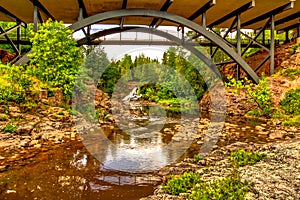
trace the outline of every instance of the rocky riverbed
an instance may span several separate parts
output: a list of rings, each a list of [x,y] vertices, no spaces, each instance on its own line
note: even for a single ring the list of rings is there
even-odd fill
[[[242,180],[246,180],[254,184],[250,192],[247,194],[246,199],[283,199],[281,200],[289,199],[294,200],[299,199],[300,195],[300,141],[299,137],[294,139],[278,143],[258,144],[249,145],[249,144],[241,142],[237,142],[230,145],[219,148],[213,151],[209,156],[195,164],[194,159],[189,158],[181,162],[165,168],[160,171],[160,173],[165,179],[172,174],[179,175],[186,171],[194,171],[201,174],[203,180],[208,182],[219,179],[223,177],[227,177],[233,173],[233,169],[228,160],[228,157],[232,151],[236,151],[238,149],[242,149],[266,153],[267,157],[254,165],[241,167],[237,170]],[[162,190],[162,186],[160,186],[155,190],[154,195],[141,199],[144,200],[182,200],[186,199],[184,194],[178,196],[174,196],[167,194]]]

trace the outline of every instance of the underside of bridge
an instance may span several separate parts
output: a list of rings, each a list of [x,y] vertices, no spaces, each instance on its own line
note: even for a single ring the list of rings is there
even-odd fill
[[[28,58],[21,55],[21,44],[30,44],[27,40],[22,37],[21,29],[26,28],[28,23],[33,23],[36,32],[38,29],[38,24],[45,22],[49,18],[69,24],[73,24],[69,27],[75,31],[83,31],[84,37],[78,40],[78,44],[82,45],[99,43],[99,38],[112,34],[118,33],[134,29],[147,28],[152,33],[168,39],[171,43],[183,46],[191,51],[198,51],[190,45],[196,41],[199,43],[199,37],[207,39],[199,45],[211,45],[211,50],[209,60],[214,57],[218,49],[224,51],[231,59],[228,63],[237,63],[237,77],[241,69],[246,72],[251,79],[256,82],[260,79],[255,72],[259,70],[269,59],[270,61],[270,74],[274,73],[275,30],[277,33],[286,32],[286,40],[290,40],[288,30],[296,30],[296,34],[299,38],[300,16],[300,1],[294,0],[231,0],[227,1],[215,0],[154,0],[150,1],[144,0],[70,0],[61,1],[53,0],[0,0],[0,21],[7,21],[16,22],[17,25],[5,31],[0,25],[0,43],[5,43],[10,44],[16,53],[16,64],[21,64],[26,62]],[[255,68],[252,68],[244,61],[243,56],[247,50],[253,46],[262,48],[269,52],[268,56]],[[156,31],[161,26],[175,26],[182,35],[185,35],[186,30],[191,30],[195,33],[193,37],[181,37],[181,42],[178,44],[178,38]],[[117,27],[105,29],[95,33],[91,33],[91,26],[94,24],[105,25],[103,24],[117,25]],[[232,32],[236,32],[236,44],[226,40],[226,36]],[[265,36],[265,30],[270,30],[270,41],[266,43]],[[248,35],[242,30],[249,29],[255,30],[255,35]],[[214,28],[226,28],[222,35],[214,31]],[[13,31],[17,31],[16,38],[10,38],[9,33]],[[241,37],[249,39],[246,44],[242,42]],[[198,57],[204,56],[199,52]]]

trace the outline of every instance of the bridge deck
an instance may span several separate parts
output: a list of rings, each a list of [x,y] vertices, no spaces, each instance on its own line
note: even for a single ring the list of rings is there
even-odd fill
[[[64,21],[66,23],[73,23],[77,21],[79,16],[79,9],[80,5],[84,7],[86,17],[91,16],[95,14],[113,10],[136,8],[140,8],[157,10],[161,10],[166,2],[166,0],[100,0],[66,0],[62,1],[54,0],[48,1],[50,0],[0,0],[0,9],[4,8],[24,22],[29,23],[33,22],[33,14],[34,6],[33,2],[38,2],[41,17],[45,20],[46,19],[51,16],[55,19]],[[242,13],[241,18],[241,22],[248,22],[254,20],[249,24],[244,24],[243,28],[258,29],[262,27],[265,22],[258,17],[275,9],[285,5],[292,1],[294,2],[293,8],[283,12],[279,13],[275,16],[276,26],[276,30],[284,29],[293,25],[299,24],[300,1],[292,0],[252,0],[254,6],[253,8]],[[170,5],[165,7],[164,9],[171,13],[188,18],[199,9],[209,2],[211,2],[211,6],[207,11],[207,25],[211,25],[218,20],[228,16],[228,15],[251,1],[251,0],[231,0],[227,1],[219,0],[168,0]],[[124,25],[132,24],[139,25],[150,25],[153,19],[154,18],[134,17],[126,17],[124,20]],[[216,24],[216,27],[224,28],[228,28],[231,23],[229,19],[219,24]],[[120,24],[120,19],[111,19],[102,23],[111,24]],[[12,19],[0,12],[0,21],[11,21]],[[193,21],[200,24],[202,23],[202,19],[201,15],[196,16]],[[172,22],[163,21],[160,25],[172,25]]]

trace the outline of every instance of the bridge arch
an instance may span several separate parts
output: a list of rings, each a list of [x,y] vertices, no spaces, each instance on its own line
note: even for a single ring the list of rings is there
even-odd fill
[[[69,28],[75,31],[79,30],[90,25],[95,24],[99,22],[114,18],[126,17],[131,16],[139,16],[160,18],[166,20],[182,25],[200,34],[209,40],[214,42],[236,62],[247,74],[254,82],[258,83],[259,78],[252,68],[246,63],[240,55],[236,52],[221,38],[198,24],[183,17],[173,14],[161,11],[144,9],[124,9],[120,10],[115,10],[97,14],[83,19],[69,26]]]

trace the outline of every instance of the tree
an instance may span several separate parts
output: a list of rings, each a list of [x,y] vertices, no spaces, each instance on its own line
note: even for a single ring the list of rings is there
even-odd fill
[[[72,36],[72,30],[64,26],[63,22],[59,22],[49,20],[41,25],[40,26],[38,32],[34,33],[30,41],[32,42],[32,51],[34,52],[29,55],[31,59],[29,63],[37,67],[34,72],[36,76],[46,83],[52,87],[61,88],[64,94],[67,98],[71,97],[73,90],[74,84],[78,70],[82,63],[83,59],[83,54],[81,48],[77,47],[77,42]]]

